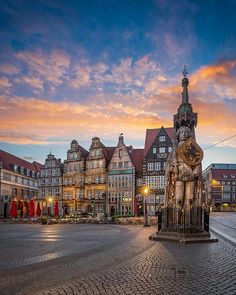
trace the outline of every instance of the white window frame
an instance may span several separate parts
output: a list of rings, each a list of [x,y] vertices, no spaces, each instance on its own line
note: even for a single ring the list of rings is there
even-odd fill
[[[159,153],[165,153],[166,152],[165,149],[167,148],[163,147],[160,147],[159,149]]]

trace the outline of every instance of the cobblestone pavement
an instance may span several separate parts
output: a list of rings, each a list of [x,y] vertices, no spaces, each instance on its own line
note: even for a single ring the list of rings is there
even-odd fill
[[[219,243],[205,244],[182,245],[165,242],[158,242],[149,249],[143,253],[130,260],[105,270],[79,279],[59,287],[36,294],[44,295],[101,294],[205,294],[236,294],[236,252],[235,248],[220,239]]]
[[[182,245],[168,242],[154,242],[148,241],[147,236],[156,229],[132,226],[88,225],[77,227],[72,226],[73,230],[77,229],[78,237],[86,234],[88,238],[83,241],[93,241],[94,237],[100,241],[96,247],[92,246],[85,251],[86,245],[82,247],[83,251],[70,254],[59,258],[20,267],[12,267],[0,273],[0,282],[1,294],[69,295],[98,294],[204,294],[236,294],[236,248],[219,238],[219,243]],[[72,242],[68,241],[71,249],[75,249]],[[64,228],[64,237],[68,237]],[[25,259],[25,252],[21,259]],[[114,229],[115,235],[111,234]]]

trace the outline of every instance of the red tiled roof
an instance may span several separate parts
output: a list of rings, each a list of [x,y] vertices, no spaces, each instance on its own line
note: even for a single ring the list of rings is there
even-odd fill
[[[155,139],[159,133],[161,129],[162,128],[159,128],[155,129],[147,129],[146,132],[145,144],[144,151],[144,157],[145,157],[152,145]],[[170,127],[166,128],[164,128],[167,134],[170,138],[171,139],[173,139],[174,133],[174,128]]]
[[[36,162],[31,163],[25,160],[11,154],[2,150],[0,150],[0,160],[3,164],[3,168],[10,170],[13,170],[13,166],[12,165],[16,164],[16,165],[35,172],[39,172],[41,168],[42,165],[40,163]]]
[[[111,161],[112,157],[116,147],[104,147],[103,149],[104,155],[109,162]]]
[[[224,179],[228,179],[232,178],[233,175],[234,177],[233,176],[233,180],[235,176],[235,181],[236,179],[236,169],[212,169],[212,177],[217,180]],[[226,176],[228,177],[225,177]]]
[[[144,153],[144,149],[132,149],[131,154],[130,152],[130,157],[132,162],[135,167],[136,172],[142,172],[143,170],[143,165]]]
[[[33,163],[36,168],[37,172],[40,172],[41,170],[42,164],[39,163],[35,161]]]

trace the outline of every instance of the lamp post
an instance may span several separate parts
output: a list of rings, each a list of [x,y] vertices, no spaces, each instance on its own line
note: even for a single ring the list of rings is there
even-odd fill
[[[146,187],[143,192],[144,192],[144,225],[142,226],[147,227],[148,227],[148,223],[147,210],[147,204],[146,197],[149,191],[148,187]]]

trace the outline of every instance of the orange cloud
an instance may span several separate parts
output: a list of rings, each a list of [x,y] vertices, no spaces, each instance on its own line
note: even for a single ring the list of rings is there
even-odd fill
[[[181,101],[181,77],[167,77],[157,63],[151,60],[149,56],[145,56],[134,63],[130,57],[111,67],[102,62],[92,66],[85,61],[78,65],[71,65],[69,57],[61,51],[55,51],[48,55],[37,52],[23,52],[18,54],[18,58],[25,61],[29,65],[32,76],[21,77],[20,82],[32,86],[37,94],[43,92],[45,79],[49,79],[52,93],[56,93],[58,85],[64,81],[74,88],[78,89],[83,86],[95,87],[99,86],[99,92],[86,100],[86,103],[75,102],[65,98],[63,102],[50,101],[44,97],[40,99],[6,95],[0,97],[0,114],[1,118],[0,133],[0,140],[15,143],[40,143],[69,141],[73,138],[81,137],[86,139],[95,136],[110,138],[123,131],[130,139],[143,140],[146,128],[157,128],[163,125],[168,127],[172,125],[173,115],[176,111]],[[235,109],[226,103],[225,98],[236,99],[235,78],[232,72],[235,68],[236,61],[230,61],[219,64],[202,67],[190,76],[189,95],[194,111],[198,112],[199,120],[197,131],[199,142],[207,145],[236,133],[236,118]],[[0,84],[8,89],[13,85],[7,78],[1,78]],[[113,93],[106,93],[104,84],[110,82],[114,83]],[[229,143],[234,146],[235,139]],[[69,75],[70,69],[73,75]],[[142,88],[137,90],[137,86]]]
[[[3,64],[1,64],[0,67],[0,72],[5,73],[11,75],[11,74],[15,74],[19,72],[19,69],[15,66],[11,64],[7,63]]]
[[[28,51],[24,51],[17,53],[16,57],[20,60],[25,62],[27,64],[29,71],[29,78],[28,76],[29,85],[33,86],[32,85],[30,77],[35,76],[43,82],[47,82],[46,81],[55,85],[60,85],[63,81],[63,76],[67,71],[69,67],[70,63],[70,59],[68,55],[64,52],[59,50],[54,50],[51,54],[47,54],[39,50],[34,52]]]

